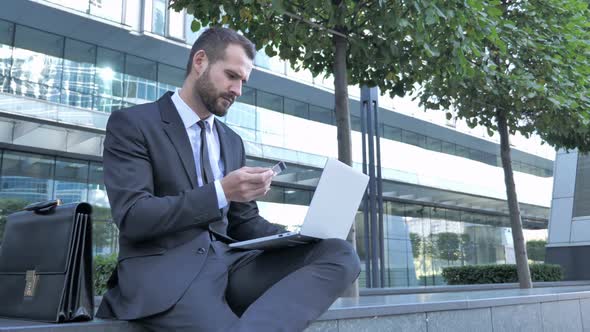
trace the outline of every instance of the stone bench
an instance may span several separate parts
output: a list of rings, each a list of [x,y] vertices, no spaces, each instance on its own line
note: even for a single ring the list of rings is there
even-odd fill
[[[543,331],[581,332],[590,330],[590,285],[535,288],[523,290],[519,289],[504,289],[451,292],[392,295],[375,295],[338,299],[327,312],[308,328],[305,332],[351,332],[368,331],[372,332],[389,331],[432,332],[453,331],[464,332]],[[120,321],[110,321],[96,320],[91,322],[56,325],[9,320],[0,320],[0,331],[18,331],[71,332],[76,331],[99,332],[139,332],[139,328],[131,323]]]

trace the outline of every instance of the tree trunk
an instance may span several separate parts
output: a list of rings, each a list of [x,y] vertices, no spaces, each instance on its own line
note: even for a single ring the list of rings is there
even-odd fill
[[[507,126],[507,120],[505,111],[498,110],[496,114],[498,123],[498,128],[501,140],[500,149],[501,147],[501,157],[504,173],[507,197],[513,239],[519,283],[521,288],[532,288],[532,284],[525,243],[523,233],[521,217],[516,193],[511,160],[511,153],[509,143],[509,134]]]
[[[333,35],[334,55],[334,66],[333,71],[335,90],[335,113],[337,130],[338,160],[352,167],[351,127],[348,100],[347,57],[348,42],[344,37]],[[347,291],[341,296],[350,297],[358,297],[359,293],[358,280],[347,289]],[[347,239],[356,249],[355,227],[354,222]]]

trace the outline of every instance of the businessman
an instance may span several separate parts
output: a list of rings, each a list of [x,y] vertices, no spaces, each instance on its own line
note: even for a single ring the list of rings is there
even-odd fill
[[[98,317],[132,320],[152,331],[301,331],[326,310],[358,276],[360,269],[359,259],[354,250],[346,241],[331,239],[287,249],[261,252],[257,250],[243,251],[230,250],[227,243],[275,234],[283,231],[260,216],[254,200],[268,193],[273,174],[269,168],[246,167],[243,141],[237,134],[213,116],[223,117],[241,92],[252,71],[255,47],[249,40],[232,30],[223,28],[212,28],[205,31],[193,45],[188,61],[185,80],[180,91],[167,93],[155,102],[116,111],[109,118],[104,146],[104,177],[113,217],[119,229],[120,248],[117,268],[109,282],[109,288],[97,313]]]

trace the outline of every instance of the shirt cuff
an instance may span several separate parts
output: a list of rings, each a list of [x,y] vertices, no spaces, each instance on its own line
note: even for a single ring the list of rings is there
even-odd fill
[[[214,183],[216,191],[218,206],[219,209],[221,209],[228,205],[228,203],[222,186],[220,180],[216,180]]]

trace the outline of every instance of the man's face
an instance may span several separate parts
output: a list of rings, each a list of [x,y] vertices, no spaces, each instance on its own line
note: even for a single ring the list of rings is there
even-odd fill
[[[220,59],[213,64],[209,63],[204,69],[204,72],[197,78],[194,92],[199,96],[207,110],[213,114],[219,116],[225,116],[229,108],[235,100],[242,92],[242,86],[248,79],[252,69],[253,63],[241,46],[233,44],[229,44],[225,51],[225,57]]]

